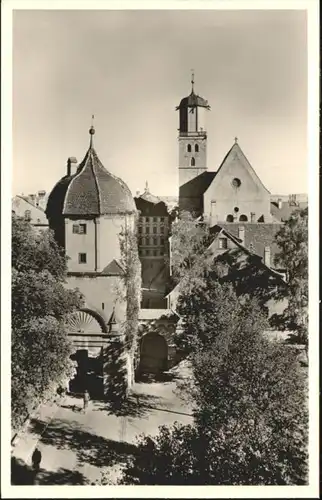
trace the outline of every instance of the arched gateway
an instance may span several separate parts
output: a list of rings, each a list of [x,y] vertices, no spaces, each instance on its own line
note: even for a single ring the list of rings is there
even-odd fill
[[[102,352],[107,340],[107,327],[102,317],[97,313],[88,309],[76,310],[67,317],[67,322],[68,335],[73,343],[74,349],[71,359],[77,361],[77,373],[75,378],[70,381],[70,390],[73,392],[81,392],[86,388],[90,391],[92,395],[100,395],[103,389],[103,367]]]
[[[168,358],[168,347],[165,338],[161,335],[155,332],[152,332],[147,334],[142,338],[141,343],[140,372],[145,373],[157,373],[161,371],[167,370]]]

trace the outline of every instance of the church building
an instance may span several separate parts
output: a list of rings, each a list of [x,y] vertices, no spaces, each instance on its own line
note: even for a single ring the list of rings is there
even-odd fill
[[[256,253],[260,242],[265,242],[265,247],[274,246],[274,237],[281,224],[275,204],[272,206],[270,193],[258,176],[243,152],[236,137],[233,145],[224,158],[218,169],[210,171],[207,166],[207,145],[206,116],[210,109],[208,101],[196,94],[194,88],[194,78],[192,78],[192,89],[190,95],[182,99],[177,109],[179,113],[179,210],[188,211],[196,217],[200,217],[211,227],[218,224],[237,237],[242,227],[244,245]],[[224,240],[220,239],[217,244],[225,245]],[[259,250],[264,258],[264,247]]]

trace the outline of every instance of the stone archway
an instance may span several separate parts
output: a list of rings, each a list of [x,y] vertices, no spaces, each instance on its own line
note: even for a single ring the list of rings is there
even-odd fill
[[[160,334],[155,332],[151,332],[146,334],[141,340],[140,359],[140,373],[158,373],[162,371],[166,371],[168,367],[168,346],[165,338]]]
[[[70,381],[69,385],[71,392],[83,392],[86,387],[89,390],[92,397],[100,395],[103,389],[103,378],[102,337],[107,331],[106,325],[102,317],[97,313],[88,309],[82,309],[73,312],[68,317],[66,321],[67,330],[74,347],[74,352],[71,357],[72,360],[77,362],[77,372],[75,377]]]

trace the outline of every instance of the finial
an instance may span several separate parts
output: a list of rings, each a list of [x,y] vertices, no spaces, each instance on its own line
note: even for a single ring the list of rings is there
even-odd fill
[[[146,193],[149,192],[148,181],[146,181],[145,184],[145,191]]]
[[[194,79],[194,69],[192,69],[191,71],[192,73],[191,78],[192,90],[192,94],[194,91],[194,82],[195,84]]]
[[[94,115],[92,115],[92,119],[91,128],[90,126],[89,132],[91,137],[90,138],[90,147],[92,147],[93,141],[93,136],[95,133],[95,129],[93,124],[94,120]]]
[[[239,143],[238,142],[238,138],[236,136],[235,138],[235,144]]]

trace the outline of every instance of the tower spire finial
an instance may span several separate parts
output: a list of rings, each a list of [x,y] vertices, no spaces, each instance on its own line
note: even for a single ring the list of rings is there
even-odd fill
[[[93,136],[95,133],[95,129],[93,124],[94,122],[94,113],[92,116],[92,120],[90,130],[89,128],[90,138],[90,147],[94,146],[93,145]]]
[[[148,193],[149,192],[148,181],[146,181],[145,184],[145,192]]]
[[[191,69],[191,79],[192,89],[192,93],[194,93],[194,82],[195,84],[194,79],[194,69]]]

